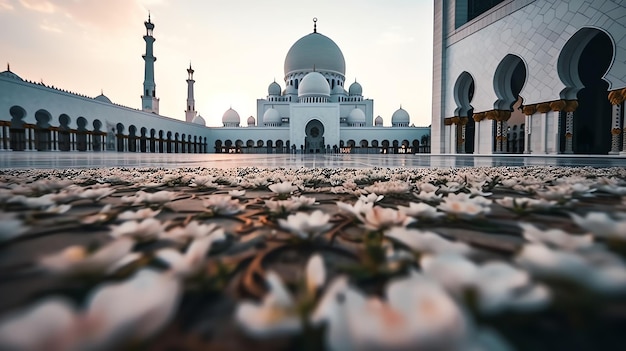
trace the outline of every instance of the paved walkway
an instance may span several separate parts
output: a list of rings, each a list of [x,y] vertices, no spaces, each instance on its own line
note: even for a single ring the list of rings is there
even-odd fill
[[[361,155],[357,154],[319,155],[261,154],[171,154],[105,152],[101,153],[67,152],[1,152],[0,157],[0,169],[13,168],[55,169],[70,168],[138,167],[203,167],[223,169],[237,167],[276,167],[289,168],[312,167],[337,168],[369,168],[374,167],[397,168],[402,167],[411,168],[424,167],[428,168],[443,167],[479,167],[502,166],[575,166],[608,167],[626,167],[626,157],[601,155],[570,155],[548,156],[501,155],[493,156],[455,155]]]

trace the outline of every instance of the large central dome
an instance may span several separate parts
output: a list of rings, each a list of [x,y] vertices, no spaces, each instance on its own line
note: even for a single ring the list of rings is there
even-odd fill
[[[285,76],[295,71],[310,71],[315,67],[315,71],[322,72],[326,71],[335,72],[345,76],[345,60],[341,51],[335,42],[329,38],[319,33],[315,32],[301,38],[293,44],[287,54],[284,65],[284,72]]]

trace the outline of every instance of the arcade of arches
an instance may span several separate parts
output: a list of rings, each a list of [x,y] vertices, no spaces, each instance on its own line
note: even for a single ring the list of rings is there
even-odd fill
[[[206,137],[161,131],[144,127],[138,128],[134,124],[127,127],[120,123],[108,130],[98,118],[90,125],[85,117],[78,117],[76,121],[77,128],[70,128],[71,118],[66,114],[62,114],[55,120],[49,112],[43,109],[37,110],[35,114],[36,124],[25,123],[23,120],[26,115],[25,109],[17,105],[11,107],[9,113],[11,117],[11,121],[0,121],[0,150],[27,151],[102,151],[172,153],[207,153],[207,141]]]
[[[406,140],[371,140],[363,139],[358,142],[352,139],[345,141],[341,140],[339,145],[328,145],[316,144],[315,148],[312,147],[313,143],[309,143],[307,147],[303,145],[297,147],[288,140],[284,141],[280,139],[276,140],[248,140],[245,142],[241,140],[234,141],[229,139],[223,141],[219,138],[215,143],[215,153],[243,153],[278,154],[301,153],[309,154],[312,153],[327,153],[378,154],[400,154],[423,153],[430,153],[430,139],[429,135],[425,135],[420,139]]]
[[[614,56],[614,46],[608,34],[596,28],[582,28],[569,39],[559,54],[557,65],[558,75],[566,88],[556,93],[553,100],[526,105],[520,93],[530,73],[522,57],[511,54],[504,57],[494,72],[493,85],[497,97],[492,110],[475,112],[471,104],[474,97],[474,79],[470,73],[464,72],[457,77],[453,94],[457,106],[452,117],[444,118],[444,125],[450,126],[450,138],[455,143],[450,151],[454,153],[474,153],[476,147],[484,143],[484,138],[489,138],[492,153],[579,154],[626,154],[626,129],[624,123],[624,101],[626,97],[626,88],[608,90],[609,85],[603,78],[610,67]],[[485,135],[485,128],[479,128],[480,123],[492,122],[491,133]]]

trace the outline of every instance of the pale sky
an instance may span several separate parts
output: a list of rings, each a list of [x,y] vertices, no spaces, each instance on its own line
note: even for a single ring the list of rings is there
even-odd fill
[[[355,79],[363,86],[363,95],[374,100],[374,115],[381,115],[386,126],[391,124],[391,115],[401,105],[411,115],[411,122],[418,126],[429,126],[431,118],[433,0],[319,0],[315,1],[235,0],[0,0],[0,63],[10,62],[12,71],[23,78],[94,97],[102,90],[113,102],[133,108],[140,108],[143,83],[144,25],[149,10],[155,27],[155,77],[162,115],[183,120],[187,94],[187,68],[191,62],[194,69],[196,109],[206,120],[208,126],[221,126],[221,115],[230,107],[238,111],[243,126],[248,116],[256,117],[256,99],[267,97],[267,86],[275,79],[284,90],[284,59],[291,45],[313,30],[312,18],[317,17],[318,32],[331,38],[342,49],[346,62],[346,89]]]

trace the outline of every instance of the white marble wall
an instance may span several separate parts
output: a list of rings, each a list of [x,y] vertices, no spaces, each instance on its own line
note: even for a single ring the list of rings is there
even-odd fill
[[[442,20],[447,32],[442,34],[441,39],[435,36],[435,48],[439,39],[445,48],[439,56],[444,64],[439,78],[443,93],[438,102],[433,99],[433,145],[439,136],[435,136],[441,119],[454,116],[454,111],[457,107],[453,95],[454,85],[458,77],[466,70],[474,78],[475,92],[471,104],[476,112],[492,110],[497,99],[494,89],[494,74],[501,60],[508,54],[518,55],[526,66],[527,78],[520,94],[524,99],[524,105],[557,100],[563,97],[560,92],[566,87],[559,77],[557,66],[559,56],[568,40],[582,28],[593,28],[601,30],[611,38],[614,46],[614,59],[604,78],[609,84],[609,91],[626,87],[626,0],[512,0],[505,2],[456,30],[451,25],[445,26],[450,19]],[[440,10],[454,8],[454,0],[444,0]],[[543,130],[554,138],[554,124],[548,123],[550,130]],[[533,147],[538,140],[533,134]],[[533,124],[533,131],[541,124]],[[436,108],[444,111],[435,114]],[[439,133],[444,139],[446,134]]]
[[[475,92],[472,104],[476,112],[494,109],[494,102],[498,99],[493,88],[493,77],[499,63],[508,53],[521,57],[527,68],[527,80],[520,94],[524,99],[524,105],[556,100],[560,99],[559,92],[565,88],[558,75],[557,63],[561,50],[567,41],[581,28],[588,27],[601,29],[611,37],[616,47],[614,61],[604,78],[609,82],[609,91],[626,87],[626,23],[623,19],[626,15],[626,2],[619,2],[608,0],[574,0],[570,1],[544,0],[537,0],[523,8],[455,43],[447,47],[445,97],[445,116],[453,116],[456,106],[453,95],[453,88],[457,77],[464,71],[470,72],[475,81]]]
[[[60,127],[60,117],[63,113],[69,117],[68,127],[74,129],[78,127],[77,120],[81,117],[87,121],[86,130],[94,130],[93,123],[97,120],[102,124],[100,131],[106,131],[107,123],[114,125],[121,123],[124,127],[123,134],[128,135],[130,126],[135,126],[139,135],[141,129],[145,127],[148,131],[155,129],[158,136],[159,131],[176,133],[202,137],[207,137],[209,129],[204,126],[134,109],[96,100],[92,98],[75,94],[33,83],[0,77],[0,120],[10,121],[9,109],[13,106],[20,106],[27,112],[23,120],[26,123],[36,124],[35,113],[39,110],[43,110],[50,114],[49,126]]]

